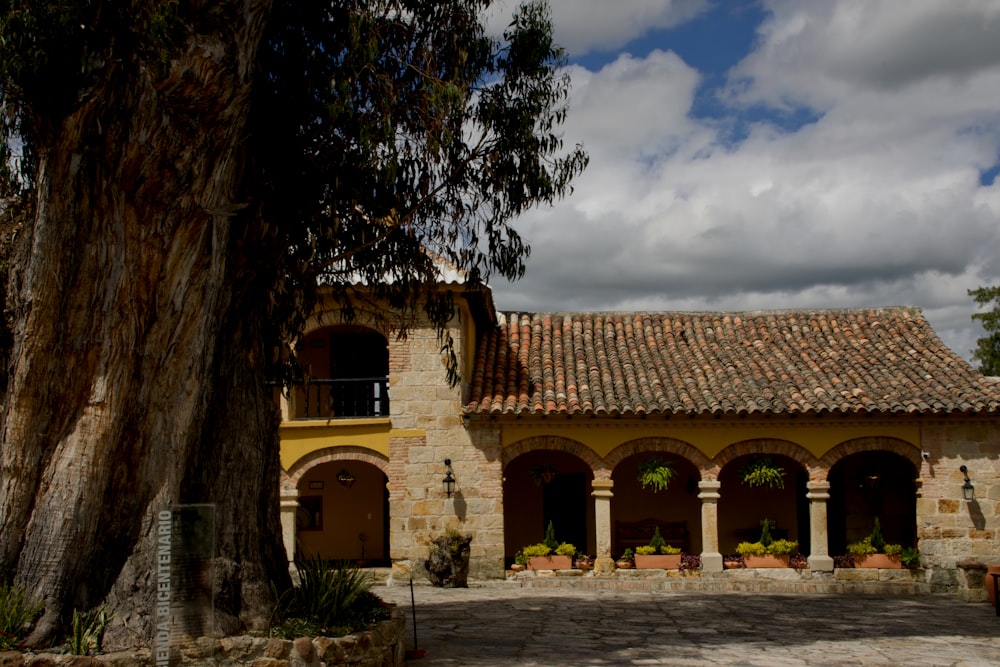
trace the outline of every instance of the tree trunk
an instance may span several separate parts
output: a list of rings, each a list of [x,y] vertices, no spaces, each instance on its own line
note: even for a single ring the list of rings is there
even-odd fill
[[[264,380],[261,329],[266,325],[269,277],[256,274],[249,250],[267,244],[266,227],[257,220],[253,206],[242,208],[245,133],[253,62],[269,0],[217,0],[190,4],[198,13],[164,71],[123,46],[108,58],[102,78],[70,114],[51,123],[41,146],[36,211],[16,250],[9,289],[13,339],[0,432],[0,572],[46,603],[29,644],[48,644],[60,634],[73,610],[108,604],[113,614],[110,644],[150,643],[155,591],[156,512],[178,502],[217,503],[217,602],[225,631],[264,623],[272,607],[271,582],[287,583],[278,514],[278,448],[276,416]]]

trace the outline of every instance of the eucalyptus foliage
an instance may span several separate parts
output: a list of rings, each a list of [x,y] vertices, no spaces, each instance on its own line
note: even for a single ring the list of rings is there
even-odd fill
[[[501,39],[486,34],[482,18],[493,0],[338,0],[323,2],[273,1],[255,68],[246,171],[248,198],[232,211],[264,222],[268,241],[235,247],[248,266],[264,268],[272,274],[267,340],[275,349],[297,337],[315,301],[317,286],[326,285],[340,302],[346,319],[384,299],[398,312],[415,314],[421,307],[441,331],[454,311],[451,295],[432,289],[442,262],[467,272],[470,288],[495,275],[514,280],[522,276],[530,249],[511,223],[534,205],[549,204],[571,191],[571,180],[585,168],[588,159],[580,146],[564,152],[560,127],[566,118],[569,84],[564,51],[553,42],[548,6],[536,0],[518,7]],[[190,35],[222,30],[244,18],[171,0],[110,3],[85,0],[5,0],[0,11],[0,196],[32,199],[39,154],[55,122],[98,91],[121,82],[130,65],[167,75],[166,63]],[[442,348],[452,356],[450,381],[458,382],[451,342],[444,336]],[[405,332],[407,319],[395,326]]]

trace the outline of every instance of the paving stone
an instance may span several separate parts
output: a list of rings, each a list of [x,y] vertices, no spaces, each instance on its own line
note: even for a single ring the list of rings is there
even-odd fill
[[[567,580],[564,588],[531,588],[508,582],[473,584],[467,589],[437,589],[422,585],[415,590],[419,646],[428,652],[414,667],[461,665],[472,667],[594,665],[660,665],[778,667],[840,667],[855,665],[957,666],[980,667],[1000,664],[1000,621],[986,604],[959,602],[950,597],[926,595],[904,596],[698,592],[580,589],[572,586],[580,580]],[[375,593],[406,608],[408,645],[413,648],[409,587],[376,587]]]

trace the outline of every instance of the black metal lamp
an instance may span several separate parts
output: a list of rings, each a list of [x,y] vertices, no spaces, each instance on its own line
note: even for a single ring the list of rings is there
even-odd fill
[[[450,458],[446,458],[444,462],[446,466],[446,475],[442,481],[443,490],[448,498],[455,492],[456,486],[456,481],[453,475],[453,471]]]
[[[960,470],[964,476],[964,482],[962,486],[963,497],[966,501],[970,501],[974,499],[974,487],[971,482],[968,473],[968,469],[966,465],[961,465]]]

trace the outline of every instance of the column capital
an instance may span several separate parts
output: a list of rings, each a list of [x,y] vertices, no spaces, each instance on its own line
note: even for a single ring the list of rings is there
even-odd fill
[[[613,497],[612,489],[614,485],[613,480],[602,480],[596,479],[592,481],[592,496],[597,497],[609,498]]]
[[[716,480],[703,480],[698,483],[699,493],[698,498],[704,501],[710,502],[717,501],[720,497],[719,491],[721,487],[721,483]]]
[[[811,481],[806,483],[807,491],[806,498],[813,500],[827,500],[831,497],[829,493],[830,487],[830,482],[825,480],[823,481]]]

